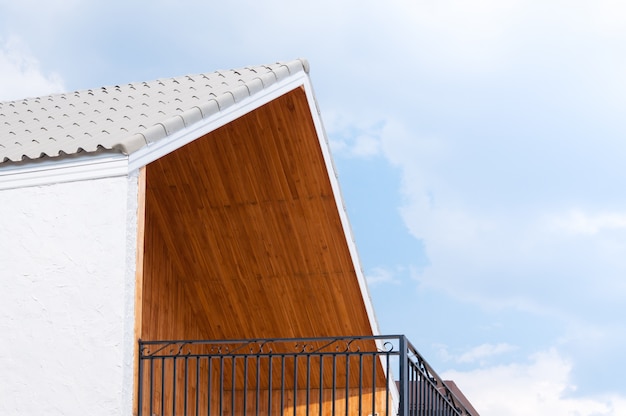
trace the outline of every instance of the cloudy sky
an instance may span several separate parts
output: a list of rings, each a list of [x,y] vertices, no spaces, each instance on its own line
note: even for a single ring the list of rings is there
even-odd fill
[[[311,63],[311,76],[331,145],[382,333],[405,333],[442,376],[454,379],[483,416],[626,415],[626,403],[626,85],[626,3],[615,0],[447,0],[379,1],[359,0],[302,2],[293,0],[203,2],[188,0],[119,1],[54,0],[0,1],[0,100],[267,63],[304,56]]]

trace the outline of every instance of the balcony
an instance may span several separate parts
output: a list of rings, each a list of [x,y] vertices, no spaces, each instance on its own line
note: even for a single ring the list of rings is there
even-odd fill
[[[202,341],[139,341],[138,412],[140,416],[197,415],[291,415],[295,416],[324,415],[404,416],[475,415],[470,412],[403,335],[382,336]]]

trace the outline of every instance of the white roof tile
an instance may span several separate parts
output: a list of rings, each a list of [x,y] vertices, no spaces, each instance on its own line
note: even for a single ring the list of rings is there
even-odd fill
[[[150,142],[157,141],[261,91],[274,83],[298,72],[308,71],[308,63],[303,59],[269,65],[252,67],[136,83],[12,101],[0,102],[0,163],[11,162],[85,152],[93,152],[103,149],[115,149],[127,154],[134,152]]]

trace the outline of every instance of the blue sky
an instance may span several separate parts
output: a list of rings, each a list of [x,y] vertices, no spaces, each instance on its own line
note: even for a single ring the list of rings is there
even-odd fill
[[[442,375],[455,379],[483,415],[626,415],[626,357],[626,163],[626,51],[626,7],[621,1],[495,0],[348,1],[230,1],[223,4],[186,0],[122,1],[53,0],[45,2],[0,0],[0,100],[306,57],[310,62],[312,79],[332,148],[365,273],[383,333],[405,333]]]

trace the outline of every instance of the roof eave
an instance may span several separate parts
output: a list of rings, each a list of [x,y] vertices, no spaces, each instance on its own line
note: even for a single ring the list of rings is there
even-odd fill
[[[67,182],[129,175],[130,173],[194,140],[271,101],[277,97],[299,87],[311,88],[307,71],[300,71],[235,102],[231,105],[185,126],[162,136],[137,134],[114,146],[112,150],[95,152],[83,152],[75,154],[37,159],[28,159],[21,162],[7,163],[0,167],[0,190]]]

